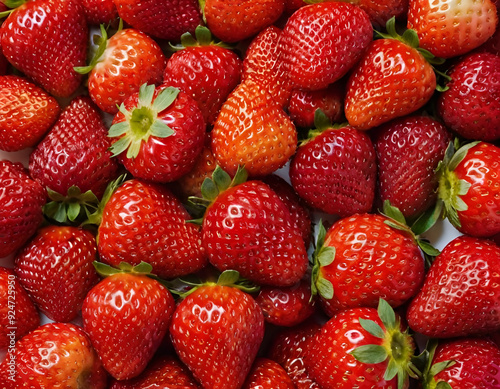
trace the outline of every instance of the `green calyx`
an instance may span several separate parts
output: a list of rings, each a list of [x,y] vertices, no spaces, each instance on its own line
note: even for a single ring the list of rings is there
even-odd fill
[[[314,139],[316,137],[327,130],[332,129],[337,129],[342,128],[348,125],[348,123],[333,124],[326,114],[319,108],[315,110],[314,117],[314,128],[309,130],[306,138],[300,141],[300,145],[303,145]]]
[[[451,389],[452,387],[448,382],[440,380],[436,381],[435,377],[436,375],[454,365],[457,362],[453,360],[448,360],[432,364],[438,343],[437,339],[429,339],[423,352],[419,355],[413,357],[412,362],[418,375],[423,389]]]
[[[98,198],[89,190],[82,194],[81,191],[78,187],[72,186],[67,190],[67,195],[63,195],[48,188],[47,189],[48,197],[53,200],[44,205],[43,210],[44,215],[49,219],[61,224],[68,225],[79,225],[89,218],[91,214],[97,211],[99,203]]]
[[[235,48],[233,46],[223,42],[216,42],[213,38],[211,33],[209,29],[205,26],[198,25],[195,30],[195,36],[188,32],[182,34],[181,39],[180,45],[173,45],[169,43],[170,50],[176,52],[184,49],[189,47],[204,46],[218,46],[224,48],[231,49]]]
[[[312,255],[312,259],[313,265],[311,273],[311,299],[318,294],[324,299],[329,300],[333,298],[334,292],[333,284],[327,279],[323,277],[321,270],[322,267],[328,266],[334,262],[336,252],[335,247],[325,246],[325,242],[326,230],[321,220],[320,220],[318,228],[318,235],[315,249]]]
[[[92,58],[90,62],[87,66],[74,67],[74,70],[78,73],[83,75],[91,72],[100,60],[106,49],[108,40],[108,35],[105,26],[101,24],[100,27],[100,34],[94,34],[92,39],[95,45],[95,51],[91,57]]]
[[[126,158],[135,158],[139,153],[142,143],[148,141],[150,136],[165,138],[175,133],[158,115],[172,104],[175,100],[180,90],[173,87],[168,87],[162,90],[153,101],[153,97],[155,92],[155,86],[144,84],[140,88],[137,106],[128,111],[122,103],[118,110],[124,115],[125,120],[114,124],[110,127],[108,137],[119,137],[119,139],[112,145],[110,149],[114,157],[126,151]]]
[[[9,10],[0,13],[0,19],[4,18],[10,15],[14,10],[27,2],[27,0],[2,0],[3,3]]]
[[[127,273],[136,275],[140,275],[151,276],[156,277],[152,273],[152,265],[146,262],[141,262],[137,265],[134,266],[128,263],[124,262],[120,263],[117,268],[111,266],[101,262],[95,261],[94,260],[93,265],[97,272],[101,277],[107,277],[118,274]]]
[[[355,348],[351,353],[358,361],[368,364],[377,364],[387,362],[387,367],[384,376],[385,381],[389,381],[397,377],[398,385],[398,389],[403,389],[409,377],[418,378],[417,370],[412,361],[414,354],[414,347],[412,339],[407,330],[401,333],[399,317],[397,318],[391,306],[385,300],[379,299],[378,314],[383,326],[381,326],[374,321],[361,318],[359,320],[361,327],[370,334],[375,337],[381,339],[380,344],[365,345]]]

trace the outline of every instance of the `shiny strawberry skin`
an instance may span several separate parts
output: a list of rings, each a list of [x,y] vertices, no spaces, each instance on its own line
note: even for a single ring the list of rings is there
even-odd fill
[[[107,136],[107,129],[97,108],[88,96],[80,96],[73,99],[63,111],[55,124],[49,132],[30,155],[29,168],[31,176],[43,186],[61,194],[66,195],[70,186],[77,186],[83,193],[90,190],[100,198],[109,182],[116,177],[120,166],[108,150],[111,145],[111,141]]]
[[[83,9],[78,1],[64,0],[39,0],[28,2],[15,9],[3,23],[0,30],[1,41],[4,54],[11,64],[24,73],[51,94],[57,97],[68,97],[76,91],[81,82],[81,76],[72,68],[85,65],[87,52],[88,30]]]
[[[177,354],[204,388],[236,389],[241,387],[253,363],[263,339],[264,333],[264,318],[260,308],[250,295],[234,287],[217,285],[203,285],[179,303],[174,313],[170,327],[170,335]]]
[[[300,197],[304,199],[309,206],[327,213],[345,217],[356,213],[367,212],[371,210],[375,196],[376,164],[375,150],[370,139],[366,134],[351,127],[347,126],[339,129],[327,129],[300,147],[292,159],[289,172],[291,184]]]
[[[396,39],[380,39],[372,42],[367,51],[351,73],[348,80],[344,108],[346,117],[350,125],[359,129],[366,130],[372,128],[388,121],[414,112],[426,104],[432,96],[436,87],[436,76],[432,67],[422,55],[415,49]]]
[[[69,322],[75,319],[79,313],[84,299],[88,292],[100,280],[93,266],[93,261],[97,260],[97,246],[95,238],[91,232],[76,227],[58,226],[48,226],[39,230],[31,240],[17,254],[15,260],[15,272],[21,284],[26,289],[36,305],[47,317],[56,322]]]
[[[243,389],[295,389],[296,387],[292,380],[287,374],[283,367],[274,361],[266,358],[261,357],[256,359],[252,368],[242,388]]]
[[[500,264],[498,260],[500,253],[500,248],[488,240],[463,235],[449,242],[434,261],[419,292],[410,304],[407,314],[408,325],[414,330],[427,336],[445,338],[483,333],[500,329],[499,311],[497,304],[500,293],[499,283],[500,273]]]
[[[25,244],[28,239],[36,232],[43,220],[42,208],[46,200],[46,193],[44,188],[36,181],[30,178],[27,170],[19,163],[14,163],[3,159],[0,163],[0,187],[2,187],[0,194],[0,259],[14,253]]]
[[[113,0],[80,0],[82,5],[84,9],[85,15],[88,23],[96,25],[103,24],[111,24],[117,19],[118,15],[116,7]]]
[[[149,36],[138,30],[129,28],[119,31],[108,39],[106,49],[89,75],[88,86],[89,94],[100,109],[109,114],[117,114],[118,106],[122,103],[131,95],[139,91],[140,86],[145,83],[152,84],[160,84],[166,64],[166,58],[158,44]]]
[[[157,281],[144,275],[125,273],[120,273],[109,276],[96,285],[86,296],[82,310],[83,328],[88,335],[106,370],[116,379],[121,380],[134,378],[144,371],[160,344],[167,331],[175,305],[174,299],[168,290]]]
[[[500,138],[500,56],[489,53],[478,53],[469,55],[457,63],[449,74],[451,81],[447,83],[448,89],[439,96],[438,111],[447,126],[464,138],[469,139],[488,141],[493,141]]]
[[[308,261],[306,250],[302,238],[298,229],[291,219],[290,212],[279,198],[267,185],[260,181],[248,181],[244,183],[228,189],[220,194],[214,202],[207,208],[202,225],[202,238],[210,263],[221,271],[230,269],[237,270],[241,276],[261,285],[288,286],[295,284],[305,275]]]
[[[186,222],[191,218],[180,202],[167,188],[160,185],[133,179],[126,182],[115,191],[104,207],[101,223],[98,232],[98,252],[102,261],[113,266],[118,266],[121,261],[126,262],[132,265],[136,265],[145,260],[153,266],[153,273],[164,278],[173,278],[195,272],[204,267],[207,262],[205,252],[202,247],[201,234],[198,226]]]
[[[29,147],[34,147],[51,127],[57,119],[60,112],[60,106],[56,99],[49,95],[45,91],[24,78],[12,75],[0,77],[0,149],[9,152],[22,150]]]
[[[297,88],[302,88],[311,90],[322,89],[343,77],[360,58],[372,40],[373,30],[367,14],[360,8],[348,3],[336,2],[325,2],[305,6],[296,11],[288,20],[283,30],[279,43],[284,68],[292,85]]]

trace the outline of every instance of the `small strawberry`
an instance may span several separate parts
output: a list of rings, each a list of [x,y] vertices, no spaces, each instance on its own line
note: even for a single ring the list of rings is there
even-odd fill
[[[282,366],[275,361],[261,357],[256,359],[252,368],[247,377],[242,389],[296,389],[295,385]]]
[[[0,160],[0,188],[2,188],[0,199],[0,259],[14,253],[27,242],[27,241],[37,230],[43,220],[42,208],[46,200],[46,193],[44,188],[36,181],[30,178],[28,172],[21,163],[15,163],[5,160]]]
[[[43,90],[24,78],[12,75],[0,77],[0,150],[9,151],[18,151],[30,147],[34,147],[43,137],[56,121],[60,111],[60,107],[58,101]]]
[[[170,326],[170,334],[175,350],[180,358],[192,372],[203,388],[234,389],[241,388],[247,375],[251,368],[264,336],[264,319],[261,309],[250,295],[243,290],[251,291],[243,286],[234,285],[238,279],[238,273],[234,271],[226,271],[220,275],[217,283],[209,282],[189,290],[187,295],[176,307]]]
[[[500,329],[500,313],[497,304],[500,294],[500,263],[498,259],[500,255],[500,248],[489,240],[465,236],[459,236],[448,243],[439,255],[435,259],[425,279],[424,285],[408,307],[407,318],[409,326],[415,331],[430,337],[452,337],[486,333]]]
[[[88,30],[83,8],[79,1],[65,0],[34,0],[25,3],[14,9],[3,23],[0,29],[1,44],[5,56],[14,67],[24,73],[51,94],[58,97],[70,97],[81,84],[81,76],[72,68],[84,65],[87,53]]]
[[[86,296],[82,310],[83,328],[88,335],[103,365],[113,378],[120,380],[130,379],[142,373],[153,356],[168,328],[175,305],[174,299],[166,287],[156,280],[149,277],[151,266],[144,262],[134,267],[125,263],[121,264],[118,270],[97,262],[96,268],[100,274],[107,276],[93,288]]]
[[[409,4],[407,27],[413,29],[417,32],[421,46],[436,56],[447,58],[458,56],[468,52],[484,43],[494,33],[498,20],[496,7],[491,0],[475,0],[459,1],[439,0],[431,2],[424,0],[411,0]]]
[[[97,258],[97,245],[94,237],[91,232],[76,227],[62,226],[47,226],[39,230],[32,239],[16,255],[14,269],[20,283],[27,291],[34,302],[43,314],[55,322],[68,322],[74,320],[78,315],[85,297],[89,291],[99,280],[98,276],[92,264]]]
[[[174,181],[190,171],[194,165],[203,147],[205,132],[205,125],[201,111],[196,102],[188,95],[172,87],[159,87],[143,84],[138,92],[128,97],[120,107],[120,111],[115,117],[109,131],[109,136],[114,138],[111,151],[134,177],[157,182],[169,182]]]
[[[103,24],[110,24],[116,21],[118,15],[116,7],[113,0],[80,0],[81,3],[84,9],[84,11],[88,24],[92,24],[96,25]]]
[[[476,53],[463,58],[454,66],[449,74],[451,81],[447,83],[447,89],[439,96],[438,111],[447,127],[467,139],[493,141],[500,138],[500,55],[488,53]]]

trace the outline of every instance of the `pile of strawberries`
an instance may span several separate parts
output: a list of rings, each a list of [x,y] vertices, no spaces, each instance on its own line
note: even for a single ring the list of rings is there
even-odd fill
[[[500,388],[500,109],[500,32],[497,0],[355,0],[349,1],[281,0],[1,0],[0,5],[0,163],[0,344],[0,388],[198,388],[229,389]],[[424,238],[445,217],[458,234],[440,251]],[[15,161],[20,152],[30,156],[24,165]]]

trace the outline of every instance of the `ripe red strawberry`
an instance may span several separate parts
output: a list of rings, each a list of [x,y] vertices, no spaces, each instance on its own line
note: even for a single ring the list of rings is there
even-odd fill
[[[434,337],[448,337],[465,336],[473,334],[482,334],[500,329],[499,310],[497,304],[500,293],[499,285],[500,273],[500,247],[487,240],[466,236],[459,236],[448,243],[434,261],[417,296],[412,300],[407,313],[408,323],[412,329],[427,336]]]
[[[61,226],[48,226],[39,230],[32,239],[17,254],[15,260],[15,272],[21,285],[25,288],[36,305],[48,318],[56,322],[68,322],[74,320],[78,315],[85,297],[89,290],[100,280],[92,264],[97,258],[97,244],[92,233],[77,227]]]
[[[312,132],[312,139],[301,145],[291,160],[289,173],[291,184],[300,197],[304,199],[308,205],[327,213],[344,217],[357,213],[367,212],[371,210],[375,194],[376,172],[376,157],[373,145],[369,137],[363,132],[349,126],[335,128],[326,121],[321,123],[319,113],[316,122],[317,130]]]
[[[338,80],[349,71],[352,66],[357,62],[372,40],[373,31],[367,14],[361,8],[348,3],[336,2],[327,2],[323,3],[312,4],[299,8],[288,20],[283,30],[279,43],[279,48],[282,52],[281,61],[293,87],[313,90],[326,88],[330,84]]]
[[[237,42],[253,36],[259,33],[260,31],[276,22],[284,11],[285,0],[263,0],[258,1],[254,0],[206,0],[202,9],[207,26],[212,32],[216,36],[224,42]]]
[[[0,350],[14,347],[15,342],[31,331],[37,328],[40,324],[40,316],[33,302],[26,291],[21,285],[12,270],[0,266]]]
[[[425,0],[414,0],[409,2],[408,21],[408,28],[414,29],[417,33],[422,47],[428,50],[436,56],[445,58],[454,57],[468,52],[482,44],[494,33],[498,20],[496,7],[491,0],[480,0],[454,1],[440,0],[432,2]]]
[[[46,193],[44,189],[40,184],[29,177],[28,172],[21,163],[15,163],[5,160],[0,160],[0,186],[2,189],[2,194],[0,197],[0,259],[14,253],[25,244],[28,239],[33,235],[43,220],[42,207],[45,203],[46,199]]]
[[[35,85],[24,78],[12,75],[0,76],[0,150],[9,151],[18,151],[30,147],[34,147],[42,139],[45,134],[52,126],[57,119],[60,112],[59,104],[57,100]]]
[[[6,384],[8,389],[29,388],[52,388],[63,387],[72,388],[83,387],[91,389],[102,389],[106,388],[107,375],[85,332],[78,326],[68,323],[48,323],[29,333],[16,343],[13,353],[8,353],[7,358],[0,366],[0,378],[7,369],[8,380]],[[14,364],[14,370],[9,369],[9,362]]]
[[[436,202],[438,182],[435,172],[439,162],[444,158],[445,152],[451,139],[451,135],[441,123],[431,117],[421,116],[410,116],[408,117],[400,118],[385,124],[378,128],[374,138],[374,146],[377,154],[378,172],[377,186],[380,203],[389,200],[391,204],[399,209],[407,219],[414,219],[419,216]]]
[[[406,19],[406,15],[408,10],[409,0],[386,0],[382,1],[366,0],[350,0],[349,2],[358,6],[367,13],[374,28],[384,27],[389,19],[393,17],[404,20]]]
[[[170,326],[170,334],[175,350],[180,358],[192,372],[203,388],[234,389],[240,388],[251,368],[264,336],[264,319],[261,309],[250,295],[239,289],[234,284],[238,277],[237,272],[229,271],[221,274],[218,281],[204,284],[193,290],[177,305]]]
[[[418,49],[418,40],[413,30],[408,30],[401,36],[397,34],[393,18],[387,24],[387,34],[381,34],[383,38],[373,41],[364,55],[349,76],[344,106],[345,115],[350,125],[359,129],[366,130],[398,117],[404,116],[416,111],[428,102],[436,89],[436,77],[433,68],[427,59],[429,55]]]
[[[97,25],[102,24],[110,24],[114,22],[118,17],[117,10],[113,0],[80,0],[82,5],[84,9],[85,15],[88,23]]]
[[[75,92],[81,82],[81,76],[74,71],[73,67],[84,65],[87,53],[88,30],[83,8],[79,1],[65,0],[37,0],[26,2],[14,10],[3,23],[0,29],[1,43],[4,54],[11,64],[36,82],[52,95],[60,97],[68,97]]]
[[[451,81],[447,83],[448,89],[439,96],[438,110],[439,114],[447,126],[464,138],[469,139],[488,141],[493,141],[500,138],[500,55],[488,53],[478,53],[469,55],[457,63],[449,74]]]
[[[123,262],[118,269],[110,268],[100,263],[97,267],[100,273],[107,276],[93,288],[86,296],[82,310],[83,327],[105,368],[111,376],[118,380],[130,379],[139,375],[144,370],[156,351],[167,331],[175,305],[174,299],[168,290],[156,280],[149,277],[151,266],[144,262],[134,267]]]
[[[138,92],[130,96],[120,107],[120,111],[115,117],[108,136],[115,138],[111,150],[119,160],[134,177],[157,182],[169,182],[174,181],[190,171],[194,165],[203,147],[205,132],[205,125],[201,111],[197,104],[191,97],[175,88],[171,87],[160,87],[156,88],[152,85],[143,84]]]
[[[198,1],[194,0],[147,0],[138,2],[135,0],[113,0],[117,8],[119,17],[134,28],[154,37],[172,41],[179,41],[182,34],[187,32],[194,33],[195,28],[202,22]]]
[[[500,148],[492,144],[484,142],[473,142],[463,146],[454,153],[453,147],[449,147],[445,158],[438,168],[439,180],[438,198],[444,202],[445,214],[449,221],[462,233],[479,237],[490,237],[500,232],[500,188],[497,183],[500,172],[498,161],[500,157]]]
[[[237,54],[222,44],[216,44],[212,39],[210,31],[206,27],[198,26],[195,33],[197,38],[188,33],[183,35],[181,39],[182,47],[174,46],[176,51],[169,59],[165,68],[163,81],[165,85],[175,87],[189,95],[197,102],[202,112],[205,123],[209,125],[213,124],[222,105],[234,88],[240,83],[242,62]]]
[[[242,389],[296,389],[295,385],[284,369],[276,361],[261,357],[256,359],[252,368],[247,377]]]
[[[114,192],[104,206],[98,233],[98,250],[101,260],[110,265],[117,266],[123,261],[136,266],[142,261],[146,261],[152,265],[154,273],[163,278],[173,278],[195,272],[204,267],[207,262],[206,256],[201,244],[201,233],[198,226],[186,222],[191,218],[180,202],[166,187],[135,179],[127,181]]]

